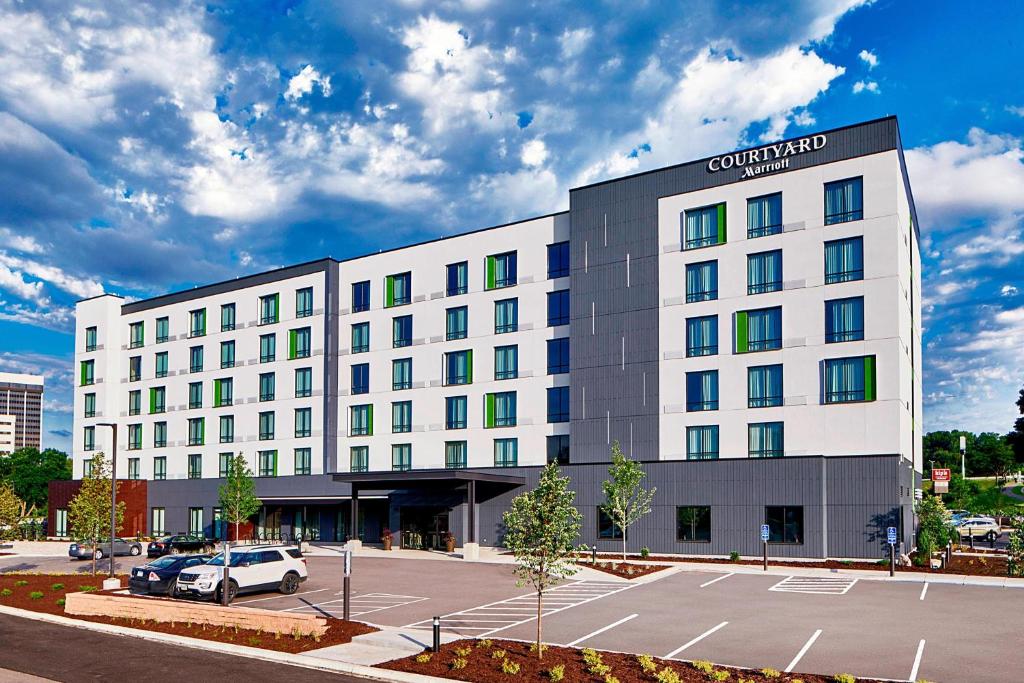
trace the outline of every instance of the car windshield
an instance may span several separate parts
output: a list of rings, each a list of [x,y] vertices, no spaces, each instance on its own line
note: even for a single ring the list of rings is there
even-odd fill
[[[176,556],[166,556],[149,563],[148,566],[152,568],[162,569],[171,567],[181,561],[181,558]]]
[[[231,559],[230,566],[235,567],[239,566],[244,562],[248,560],[248,553],[231,553]],[[219,553],[210,560],[206,564],[219,566],[223,565],[223,553]]]
[[[159,542],[163,543],[167,543],[173,540],[173,536],[166,536],[159,539]]]

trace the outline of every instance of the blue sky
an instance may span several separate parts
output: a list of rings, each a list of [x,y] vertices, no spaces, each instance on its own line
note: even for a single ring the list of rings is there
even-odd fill
[[[328,255],[338,258],[566,208],[568,187],[771,140],[890,114],[898,114],[925,241],[925,427],[1008,431],[1024,374],[1024,92],[1020,90],[1022,7],[1016,3],[920,3],[844,0],[793,2],[503,2],[480,0],[340,2],[79,3],[0,1],[0,370],[43,372],[47,379],[46,445],[70,447],[74,301],[106,291],[137,298]]]

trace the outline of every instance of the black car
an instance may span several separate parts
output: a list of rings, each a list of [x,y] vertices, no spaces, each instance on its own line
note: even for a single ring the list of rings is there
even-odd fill
[[[179,573],[184,569],[204,564],[211,559],[212,555],[204,554],[193,554],[189,555],[171,555],[159,558],[145,565],[132,569],[129,584],[130,592],[136,594],[160,594],[173,595]]]
[[[147,550],[147,556],[153,558],[178,553],[192,553],[207,552],[213,548],[214,542],[197,535],[178,534],[164,537],[149,543]]]

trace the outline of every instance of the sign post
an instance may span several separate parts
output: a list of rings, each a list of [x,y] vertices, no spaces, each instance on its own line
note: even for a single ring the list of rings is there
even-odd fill
[[[762,524],[760,531],[761,538],[763,545],[763,567],[764,571],[767,571],[768,565],[768,552],[767,548],[769,537],[769,524]]]
[[[939,494],[944,493],[948,493],[948,488],[951,477],[951,470],[948,468],[933,468],[931,472],[931,477],[933,484],[934,493]]]
[[[350,617],[350,584],[352,561],[352,550],[346,550],[343,554],[343,563],[344,567],[343,582],[343,617],[346,622]]]
[[[890,577],[893,577],[895,573],[895,548],[897,540],[897,531],[896,527],[891,526],[887,528],[887,541],[890,547]]]

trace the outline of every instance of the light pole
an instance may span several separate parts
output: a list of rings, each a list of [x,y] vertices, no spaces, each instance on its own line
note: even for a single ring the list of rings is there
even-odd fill
[[[965,436],[961,435],[959,438],[959,442],[961,458],[961,473],[962,479],[966,479],[965,468],[965,456],[967,445]]]
[[[116,522],[116,492],[117,480],[116,475],[117,441],[118,425],[115,423],[98,423],[98,426],[104,426],[112,428],[112,438],[113,442],[112,446],[111,467],[111,511],[110,534],[110,545],[109,549],[110,555],[109,578],[114,579],[115,563],[115,550]]]

